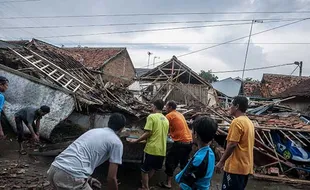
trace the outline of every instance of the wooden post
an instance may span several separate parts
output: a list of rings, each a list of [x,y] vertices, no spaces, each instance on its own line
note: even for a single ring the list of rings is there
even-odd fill
[[[271,132],[268,132],[270,140],[271,140],[272,144],[271,144],[273,148],[275,154],[278,160],[278,161],[282,174],[284,171],[279,158],[278,155],[278,153],[277,153],[275,144],[273,142],[272,137],[270,133]]]

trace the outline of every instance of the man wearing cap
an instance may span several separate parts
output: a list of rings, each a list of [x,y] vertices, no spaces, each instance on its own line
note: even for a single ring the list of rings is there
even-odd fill
[[[27,107],[23,108],[16,113],[15,114],[15,119],[18,137],[19,146],[19,151],[22,155],[26,154],[25,150],[23,148],[24,135],[24,131],[23,122],[28,128],[31,134],[33,139],[35,142],[39,142],[39,135],[40,121],[42,117],[50,112],[50,108],[48,106],[44,105],[39,108],[29,107]]]
[[[5,98],[3,94],[2,93],[6,91],[8,87],[8,81],[9,83],[8,79],[2,76],[0,76],[0,115],[1,113],[2,112],[5,100]],[[0,116],[0,139],[4,139],[5,135],[4,137],[4,134],[1,123],[1,114]]]

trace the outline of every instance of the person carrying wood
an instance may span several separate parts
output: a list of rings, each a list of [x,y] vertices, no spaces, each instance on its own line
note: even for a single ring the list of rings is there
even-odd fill
[[[148,116],[144,129],[145,131],[143,135],[140,138],[131,140],[132,143],[137,143],[146,140],[146,145],[144,150],[145,156],[144,162],[141,168],[142,182],[142,188],[139,190],[149,190],[149,181],[155,173],[155,171],[160,170],[162,167],[166,154],[167,138],[169,126],[169,122],[166,117],[162,113],[165,103],[160,99],[153,102],[153,113]]]
[[[21,109],[17,112],[15,114],[15,120],[18,137],[19,149],[19,153],[23,155],[27,154],[23,147],[23,141],[25,140],[24,133],[24,128],[23,123],[27,126],[31,134],[33,139],[35,142],[39,142],[39,134],[40,122],[41,118],[50,112],[50,107],[44,105],[39,108],[31,107],[26,107]]]
[[[186,165],[188,161],[192,148],[192,136],[191,132],[183,115],[177,111],[176,112],[177,104],[173,101],[168,101],[166,105],[166,110],[168,113],[166,116],[169,122],[169,133],[173,141],[172,147],[168,150],[165,163],[165,172],[167,176],[167,182],[162,182],[158,184],[159,187],[171,189],[172,185],[172,178],[175,170],[178,166],[180,164],[181,171]]]
[[[0,114],[3,110],[5,99],[4,95],[1,93],[4,93],[8,88],[8,83],[9,83],[8,79],[2,76],[0,76]],[[1,123],[1,117],[2,119],[1,114],[0,116],[0,139],[4,139],[5,137]]]
[[[224,168],[224,173],[222,186],[222,190],[244,190],[247,184],[249,175],[253,173],[253,154],[255,133],[254,130],[254,126],[252,122],[246,115],[246,111],[248,107],[248,99],[242,96],[238,96],[233,99],[232,104],[230,108],[230,114],[235,117],[230,126],[226,140],[227,140],[227,144],[226,149],[222,157],[215,167],[219,173]]]
[[[92,185],[97,188],[101,189],[101,183],[97,180],[91,177],[96,167],[102,164],[109,159],[109,166],[107,179],[108,185],[107,189],[112,190],[117,190],[118,188],[117,176],[118,166],[122,164],[123,146],[122,142],[119,136],[125,125],[126,119],[124,115],[117,113],[115,113],[110,116],[107,127],[94,129],[89,130],[78,138],[61,153],[57,156],[47,172],[47,177],[54,189],[61,190],[69,190],[74,189],[89,190],[93,189]]]

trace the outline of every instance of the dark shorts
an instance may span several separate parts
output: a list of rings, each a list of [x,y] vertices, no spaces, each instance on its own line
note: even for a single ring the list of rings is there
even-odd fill
[[[180,163],[180,168],[181,170],[185,167],[188,162],[189,156],[192,150],[192,143],[187,143],[175,142],[168,151],[165,164],[165,168],[166,168],[165,172],[167,175],[172,177],[176,168],[177,168]]]
[[[24,129],[23,122],[22,118],[21,118],[17,116],[18,117],[15,117],[16,128],[17,130],[18,138],[18,142],[20,143],[24,141],[25,140],[24,133]],[[33,124],[32,124],[34,132],[37,133],[37,129],[35,125]],[[27,123],[24,124],[28,125]]]
[[[153,169],[154,170],[158,170],[162,169],[163,164],[164,160],[165,157],[163,156],[156,156],[145,153],[145,157],[144,162],[142,165],[141,170],[142,172],[147,173]]]
[[[15,117],[16,128],[17,130],[18,137],[18,141],[19,143],[23,142],[25,138],[24,137],[24,133],[23,122],[21,118],[19,117]]]
[[[224,173],[222,186],[222,190],[244,190],[247,184],[249,175],[244,175],[232,174],[225,172]]]

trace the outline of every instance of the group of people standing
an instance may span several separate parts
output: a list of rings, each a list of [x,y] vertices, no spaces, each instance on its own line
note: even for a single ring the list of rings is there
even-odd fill
[[[14,115],[14,116],[18,138],[19,148],[19,153],[23,155],[27,154],[23,147],[23,143],[25,140],[25,134],[23,124],[24,123],[30,131],[32,138],[35,142],[39,142],[39,137],[40,121],[42,117],[50,112],[50,107],[44,105],[39,108],[33,107],[25,107],[17,111]],[[7,90],[9,85],[9,81],[6,77],[0,76],[0,114],[2,111],[4,106],[5,100],[3,93]],[[2,117],[0,115],[0,139],[4,139],[5,137],[1,123],[1,119]]]
[[[165,160],[165,172],[168,180],[158,183],[159,187],[168,189],[172,188],[172,184],[174,173],[177,167],[180,166],[181,171],[176,175],[174,180],[178,183],[180,189],[188,190],[192,189],[203,190],[209,190],[214,171],[224,171],[222,186],[222,190],[244,190],[247,184],[249,175],[253,173],[254,126],[245,113],[248,106],[248,101],[246,97],[239,96],[234,98],[230,110],[231,115],[235,117],[230,126],[227,137],[226,150],[218,163],[216,164],[215,156],[210,146],[211,142],[214,138],[218,130],[218,125],[213,119],[203,116],[194,120],[190,129],[183,115],[176,110],[177,106],[174,101],[170,101],[165,104],[162,100],[157,100],[153,102],[153,113],[148,116],[146,122],[143,135],[136,139],[129,139],[129,143],[139,143],[146,140],[144,152],[145,154],[143,163],[141,167],[141,190],[150,190],[149,181],[157,170],[161,170]],[[118,189],[117,173],[118,167],[122,163],[123,147],[122,142],[118,136],[123,129],[126,123],[125,117],[117,113],[113,113],[110,118],[107,127],[90,130],[82,135],[57,157],[48,171],[48,178],[55,189],[90,189],[101,186],[100,182],[90,177],[96,168],[109,159],[109,167],[107,179],[108,185],[108,189]],[[192,158],[189,158],[193,145],[197,145],[198,149]],[[172,138],[173,142],[172,146],[167,149],[167,139],[168,135]],[[166,116],[162,113],[164,106],[167,112]]]

